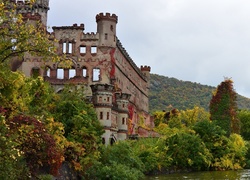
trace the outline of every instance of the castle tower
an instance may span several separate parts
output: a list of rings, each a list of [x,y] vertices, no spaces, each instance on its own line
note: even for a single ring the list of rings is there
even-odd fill
[[[18,13],[22,14],[24,18],[25,19],[36,20],[40,20],[43,25],[46,26],[47,26],[47,15],[49,8],[49,0],[36,0],[34,4],[31,7],[29,0],[18,0],[16,1],[17,5],[17,9]]]
[[[129,99],[131,95],[126,93],[116,93],[115,95],[116,101],[118,108],[118,140],[123,140],[127,139],[128,125],[128,107]]]
[[[140,69],[144,76],[146,77],[147,81],[147,85],[148,87],[146,88],[149,88],[150,82],[150,75],[151,67],[149,66],[141,66],[141,68]]]
[[[111,126],[112,122],[111,118],[112,108],[112,103],[113,91],[114,87],[112,85],[104,84],[93,84],[95,85],[91,85],[92,95],[93,103],[96,110],[97,115],[100,121],[100,122],[104,128],[105,132],[102,137],[103,139],[103,143],[107,145],[112,141],[110,140],[117,141],[113,139],[112,138]]]
[[[118,21],[118,17],[114,14],[106,13],[106,15],[102,13],[96,15],[97,29],[97,33],[99,33],[99,46],[115,47],[116,45],[116,25]]]

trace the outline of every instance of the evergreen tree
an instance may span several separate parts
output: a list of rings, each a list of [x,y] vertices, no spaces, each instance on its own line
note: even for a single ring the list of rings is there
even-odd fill
[[[210,118],[211,120],[216,122],[216,124],[220,126],[222,129],[226,131],[226,135],[228,136],[232,133],[235,133],[239,134],[240,132],[240,124],[236,114],[237,109],[236,96],[237,95],[233,88],[233,81],[230,79],[226,79],[225,81],[220,84],[217,88],[215,93],[212,98],[210,102],[209,108],[210,110]]]

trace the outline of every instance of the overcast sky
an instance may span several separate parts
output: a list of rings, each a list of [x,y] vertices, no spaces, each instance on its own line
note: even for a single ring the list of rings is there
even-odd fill
[[[185,81],[197,82],[205,85],[218,86],[224,79],[224,77],[232,78],[236,92],[242,95],[250,98],[250,0],[87,0],[50,0],[50,9],[48,17],[48,26],[61,26],[85,23],[85,32],[96,32],[96,28],[95,15],[101,12],[109,12],[118,16],[117,33],[118,37],[129,54],[138,67],[142,65],[147,65],[151,66],[151,73],[172,77]]]

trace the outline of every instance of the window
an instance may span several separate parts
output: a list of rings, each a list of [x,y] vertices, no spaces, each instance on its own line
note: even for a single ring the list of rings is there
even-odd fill
[[[100,69],[98,68],[94,68],[93,71],[93,81],[99,81],[100,79]]]
[[[125,123],[125,118],[123,116],[122,121],[123,126]]]
[[[63,50],[62,48],[63,52],[63,53],[67,53],[67,43],[65,41],[63,44]]]
[[[110,100],[110,97],[107,97],[107,102],[111,101]]]
[[[109,115],[110,115],[108,111],[107,113],[107,120],[109,120]]]
[[[103,118],[103,112],[100,112],[100,120],[104,119]]]
[[[92,46],[91,49],[91,54],[93,54],[97,53],[97,47],[96,46]]]
[[[72,54],[73,50],[73,46],[72,43],[68,43],[68,49],[69,47],[68,52],[68,53]]]
[[[47,67],[46,74],[47,77],[50,77],[50,69],[51,68]]]
[[[109,39],[108,38],[108,34],[106,32],[105,34],[105,40]]]
[[[87,77],[87,68],[85,67],[83,67],[82,71],[82,75],[83,77]]]
[[[113,25],[112,26],[111,24],[110,29],[113,33]]]
[[[84,46],[80,46],[80,52],[81,54],[85,54],[86,52],[86,47]]]
[[[33,69],[32,67],[32,72],[31,73],[33,78],[37,78],[40,74],[40,69],[36,67],[34,67]]]
[[[60,68],[58,69],[57,70],[57,79],[64,79],[64,69]]]
[[[102,95],[101,97],[100,95],[98,99],[100,100],[98,100],[100,104],[102,101]]]
[[[69,78],[72,78],[76,76],[76,70],[74,69],[69,69]]]

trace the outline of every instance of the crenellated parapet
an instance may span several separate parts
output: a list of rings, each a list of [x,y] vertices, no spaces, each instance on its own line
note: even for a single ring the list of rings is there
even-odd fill
[[[107,14],[101,13],[100,13],[96,15],[96,22],[99,22],[101,20],[107,20],[112,21],[116,23],[118,22],[118,16],[114,15],[116,14],[105,13]]]
[[[46,11],[46,13],[49,9],[49,4],[48,0],[37,0],[31,7],[30,1],[26,0],[18,0],[16,1],[17,9],[17,10],[23,13],[33,12],[34,14],[36,11],[36,9],[41,9]],[[11,2],[16,2],[13,0],[11,0]]]
[[[83,33],[82,38],[81,36],[81,40],[98,40],[99,38],[99,33],[96,33],[92,32],[90,33]]]
[[[80,24],[79,27],[76,23],[71,26],[53,26],[52,29],[55,30],[79,30],[84,31],[85,27],[84,29],[84,24]]]
[[[145,76],[134,62],[127,52],[125,48],[123,46],[119,39],[117,37],[117,46],[118,48],[121,52],[131,65],[134,69],[141,77],[142,78],[146,81],[147,81],[147,80]]]
[[[151,71],[151,67],[149,66],[141,66],[140,70],[141,68],[141,71],[145,71],[150,72]]]
[[[18,14],[22,14],[25,20],[30,20],[41,21],[41,23],[45,26],[47,26],[47,13],[50,8],[49,7],[49,0],[37,0],[33,3],[31,4],[29,0],[20,0],[14,1],[16,0],[11,0],[9,1],[13,3],[16,5],[16,9]],[[37,14],[41,15],[39,20]]]

